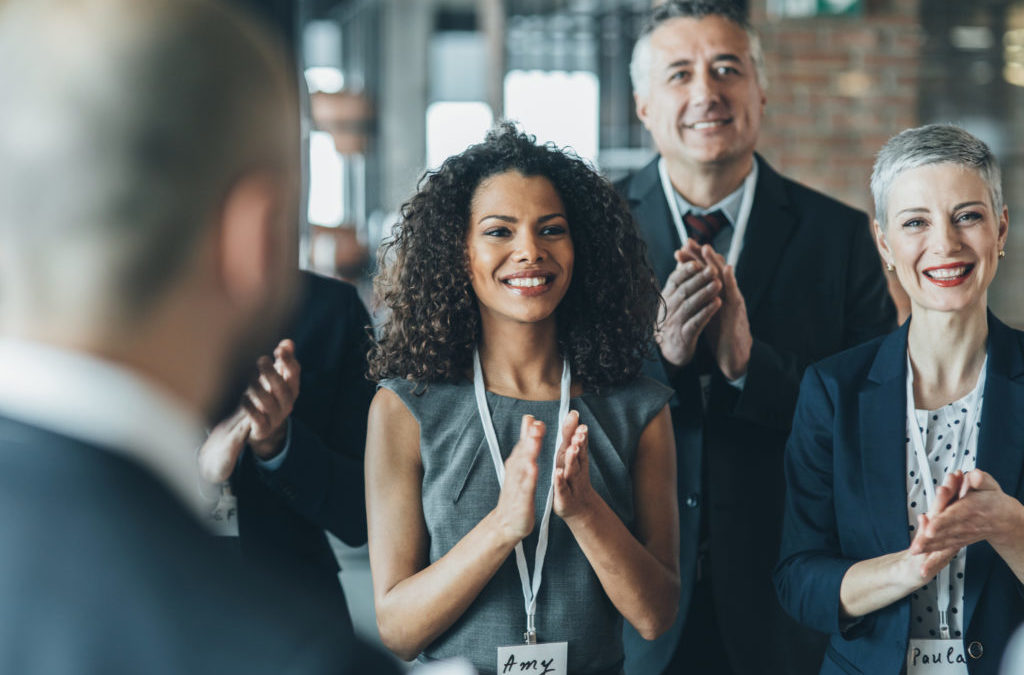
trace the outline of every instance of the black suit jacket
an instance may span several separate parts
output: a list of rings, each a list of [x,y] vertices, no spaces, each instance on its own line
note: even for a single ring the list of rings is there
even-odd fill
[[[33,675],[68,673],[88,675],[211,673],[397,673],[391,662],[346,635],[319,602],[266,577],[229,550],[216,545],[182,504],[148,471],[115,453],[9,419],[0,418],[0,672]]]
[[[695,362],[670,379],[660,362],[648,363],[650,374],[676,388],[672,410],[678,457],[681,537],[681,598],[676,624],[660,639],[647,644],[627,627],[627,673],[660,673],[674,651],[688,609],[696,571],[696,556],[702,509],[707,509],[714,599],[721,633],[736,673],[813,672],[820,661],[825,639],[800,627],[781,610],[772,585],[772,570],[778,555],[784,488],[782,457],[804,368],[810,363],[888,331],[894,326],[895,316],[865,214],[781,176],[758,156],[758,175],[752,209],[735,275],[745,299],[753,342],[744,389],[734,389],[716,369],[712,376],[708,409],[704,413]],[[681,246],[660,182],[656,159],[620,185],[647,246],[650,261],[661,285],[675,266],[673,251]]]
[[[839,587],[848,568],[859,561],[906,549],[910,544],[905,476],[907,323],[896,332],[810,367],[803,382],[792,435],[786,450],[786,475],[789,483],[782,550],[776,578],[783,605],[800,621],[832,635],[821,674],[868,673],[898,673],[905,662],[911,617],[909,596],[875,612],[841,636],[839,624]],[[976,465],[993,476],[1005,493],[1024,499],[1024,333],[1012,330],[990,315],[987,370]],[[964,647],[979,643],[980,658],[968,658],[971,675],[996,674],[1010,635],[1024,619],[1024,595],[1019,581],[986,541],[967,547],[964,611]]]
[[[315,591],[332,599],[343,622],[351,623],[338,577],[338,564],[323,530],[328,530],[352,547],[367,542],[363,469],[363,459],[368,409],[376,386],[365,377],[369,318],[352,284],[303,272],[301,301],[286,336],[293,339],[301,368],[300,393],[292,413],[290,447],[284,463],[275,472],[262,469],[247,451],[231,480],[238,499],[240,543],[245,554],[276,566],[282,575],[311,585]]]

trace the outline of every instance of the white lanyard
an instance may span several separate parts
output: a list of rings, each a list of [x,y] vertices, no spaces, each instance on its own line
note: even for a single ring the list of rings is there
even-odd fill
[[[743,193],[728,252],[726,256],[726,264],[735,267],[741,252],[746,229],[752,209],[758,171],[757,160],[754,159],[752,169],[744,180],[743,187]],[[659,173],[665,197],[675,226],[680,237],[680,241],[684,243],[688,235],[680,211],[675,189],[670,181],[664,157],[659,160],[658,167]]]
[[[925,494],[925,511],[935,502],[935,487],[932,481],[932,475],[921,429],[917,421],[913,387],[913,369],[908,353],[907,360],[907,419],[910,427],[909,434],[912,439],[918,465],[918,469]],[[948,619],[948,612],[950,604],[950,565],[946,565],[938,574],[937,587],[940,638],[949,640],[950,634]],[[975,389],[976,393],[966,405],[974,407],[969,415],[972,419],[968,425],[966,438],[962,448],[966,450],[977,428],[981,412],[981,394],[985,384],[987,359],[986,355]],[[960,468],[964,460],[965,453],[961,452],[955,464],[951,468],[954,472]]]
[[[555,464],[557,460],[557,452],[562,442],[562,425],[569,409],[571,376],[568,358],[563,361],[563,369],[560,386],[560,401],[551,480],[539,530],[535,556],[535,567],[531,585],[523,546],[521,541],[515,545],[516,561],[521,582],[527,619],[527,628],[523,640],[529,644],[536,643],[535,614],[538,594],[541,584],[542,570],[549,538],[550,515],[552,511]],[[499,482],[499,486],[503,486],[505,476],[504,465],[486,399],[482,370],[479,357],[479,351],[474,349],[474,389],[479,414]]]

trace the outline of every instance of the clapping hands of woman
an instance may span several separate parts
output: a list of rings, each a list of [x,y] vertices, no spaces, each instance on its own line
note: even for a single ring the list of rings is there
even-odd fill
[[[911,553],[925,555],[922,575],[930,579],[959,549],[980,541],[988,541],[1020,577],[1021,571],[1013,564],[1024,545],[1024,506],[1018,500],[1003,492],[997,481],[987,472],[976,469],[965,473],[958,471],[948,476],[943,485],[936,490],[935,506],[919,520],[918,533],[910,547]]]
[[[589,508],[595,494],[589,477],[588,428],[580,423],[579,412],[571,411],[562,424],[562,442],[558,450],[554,478],[553,512],[566,520],[584,512]]]

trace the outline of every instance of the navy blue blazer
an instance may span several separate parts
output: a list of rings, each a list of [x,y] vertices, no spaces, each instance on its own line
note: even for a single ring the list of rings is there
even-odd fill
[[[898,674],[905,662],[910,622],[910,600],[905,598],[873,613],[841,635],[839,621],[839,588],[847,569],[856,562],[906,549],[910,545],[905,486],[906,354],[909,320],[897,331],[809,367],[805,375],[785,456],[787,491],[782,547],[775,580],[781,603],[799,622],[831,634],[821,674],[857,673]],[[1024,451],[1024,333],[1010,329],[990,314],[987,371],[976,467],[991,474],[1007,494],[1024,497],[1021,481]],[[965,645],[981,644],[981,658],[968,660],[971,675],[997,673],[1002,654],[1013,630],[1024,620],[1024,599],[1019,581],[986,541],[967,547],[964,632]]]

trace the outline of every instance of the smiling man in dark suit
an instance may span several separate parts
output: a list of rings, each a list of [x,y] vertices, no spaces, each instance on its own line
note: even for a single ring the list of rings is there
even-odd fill
[[[394,672],[390,662],[347,637],[327,610],[215,546],[202,528],[195,459],[204,426],[236,402],[251,365],[278,333],[295,284],[299,128],[296,83],[282,48],[254,21],[214,0],[7,0],[0,4],[0,373],[0,672],[21,674],[336,673]]]
[[[627,629],[627,673],[686,672],[713,673],[816,673],[824,650],[824,637],[801,628],[782,612],[770,582],[779,547],[783,497],[782,452],[789,430],[803,370],[809,363],[887,331],[895,321],[878,257],[872,246],[866,215],[780,175],[754,153],[766,100],[763,56],[757,36],[734,2],[722,1],[667,2],[654,9],[634,51],[631,67],[637,115],[651,134],[660,156],[620,185],[649,248],[650,261],[663,286],[665,305],[659,335],[660,361],[650,365],[654,375],[677,389],[672,412],[678,450],[682,597],[675,627],[658,640],[647,644]]]

